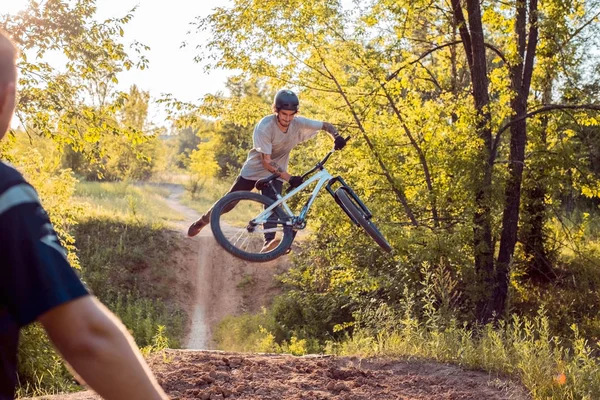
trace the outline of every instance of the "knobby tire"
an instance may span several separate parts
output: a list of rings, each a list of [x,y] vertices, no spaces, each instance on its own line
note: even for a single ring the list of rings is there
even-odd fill
[[[283,236],[278,246],[269,252],[264,253],[256,252],[249,252],[239,248],[231,242],[223,228],[221,221],[221,217],[225,208],[230,204],[234,202],[238,203],[247,200],[261,203],[267,207],[273,204],[275,200],[258,193],[246,191],[240,191],[227,194],[214,205],[211,215],[211,228],[216,241],[228,252],[236,257],[252,262],[267,262],[275,259],[286,253],[292,243],[294,238],[292,227],[284,227],[283,232]],[[280,220],[290,219],[285,212],[279,207],[274,209],[275,216]],[[228,213],[236,213],[235,207]],[[240,234],[245,233],[241,229]]]

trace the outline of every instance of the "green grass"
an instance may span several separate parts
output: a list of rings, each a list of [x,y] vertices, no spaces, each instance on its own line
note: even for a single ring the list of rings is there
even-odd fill
[[[18,384],[16,390],[16,398],[24,397],[53,395],[64,392],[72,392],[82,389],[67,369],[62,359],[57,353],[40,324],[36,323],[27,326],[21,330],[18,356],[19,362]]]
[[[145,185],[135,185],[125,182],[110,183],[90,182],[78,182],[74,200],[84,203],[85,215],[89,217],[107,215],[111,215],[117,218],[131,218],[137,221],[149,223],[165,223],[169,221],[178,221],[184,219],[182,215],[169,207],[165,201],[171,192],[168,188],[149,184]]]
[[[218,326],[214,335],[214,338],[218,345],[218,348],[226,351],[243,352],[268,353],[282,353],[298,355],[304,355],[309,353],[319,351],[315,340],[299,339],[293,335],[289,341],[276,342],[275,335],[268,330],[268,326],[271,326],[274,322],[272,317],[267,310],[263,310],[260,314],[245,314],[233,317],[231,316],[224,318]]]
[[[188,177],[184,185],[186,189],[185,194],[181,197],[180,201],[187,206],[201,213],[203,213],[209,209],[214,203],[227,193],[233,184],[235,177],[217,178],[198,178]]]
[[[577,329],[573,326],[573,346],[566,346],[559,338],[551,336],[548,326],[548,317],[542,312],[538,317],[531,319],[514,316],[510,321],[496,326],[490,324],[478,330],[472,330],[454,325],[441,329],[428,329],[414,320],[409,319],[404,322],[404,328],[393,332],[382,332],[374,336],[357,331],[352,338],[340,343],[330,343],[326,351],[335,354],[367,357],[420,358],[457,364],[468,368],[484,370],[499,376],[518,378],[529,392],[534,400],[561,399],[594,400],[600,392],[600,361],[594,357],[591,347],[579,336]]]

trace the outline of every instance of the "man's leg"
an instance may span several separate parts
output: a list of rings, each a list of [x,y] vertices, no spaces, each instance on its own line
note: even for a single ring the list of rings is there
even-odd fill
[[[202,229],[205,226],[210,222],[210,216],[214,207],[214,203],[206,213],[193,223],[190,226],[188,230],[188,236],[191,237],[196,236]],[[251,191],[256,183],[256,181],[248,180],[240,176],[237,176],[236,180],[230,189],[226,194],[238,191]],[[230,203],[224,210],[224,212],[228,212],[235,207],[236,203]]]
[[[276,247],[279,242],[274,240],[276,235],[275,232],[268,232],[264,234],[265,242],[262,252],[269,251]],[[262,194],[272,199],[277,200],[276,194],[269,185],[261,190]],[[283,182],[279,180],[272,181],[273,185],[279,194],[282,192]],[[274,224],[266,223],[263,228],[268,229],[273,228],[277,225]]]

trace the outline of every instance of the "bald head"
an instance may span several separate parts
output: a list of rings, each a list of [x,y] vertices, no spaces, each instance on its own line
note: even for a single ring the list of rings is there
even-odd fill
[[[15,107],[16,87],[17,72],[16,69],[16,60],[18,53],[14,44],[7,34],[0,30],[0,139],[3,138],[10,124]]]

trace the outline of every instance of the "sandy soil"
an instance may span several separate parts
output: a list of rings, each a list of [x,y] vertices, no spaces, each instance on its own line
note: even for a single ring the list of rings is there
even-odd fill
[[[174,286],[174,296],[178,302],[194,301],[185,306],[192,317],[186,342],[188,350],[170,350],[151,356],[149,363],[159,382],[172,399],[325,399],[356,400],[388,399],[405,400],[474,400],[485,399],[494,400],[507,399],[520,400],[529,398],[518,384],[490,376],[485,372],[469,371],[455,366],[424,362],[393,360],[343,358],[323,356],[296,357],[289,355],[247,354],[212,351],[211,333],[218,322],[225,316],[257,311],[269,302],[279,290],[273,276],[288,268],[288,258],[284,257],[270,263],[258,264],[247,263],[231,256],[218,246],[209,229],[203,230],[199,236],[192,239],[185,237],[188,224],[200,215],[177,202],[180,191],[174,190],[169,204],[187,218],[174,226],[173,237],[181,242],[182,253],[178,259],[179,283],[195,286],[195,290],[180,290]],[[100,398],[90,391],[75,394],[43,397],[38,399],[67,400],[94,400]]]

